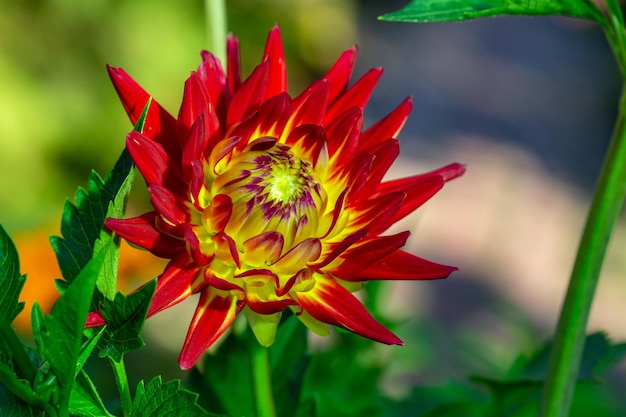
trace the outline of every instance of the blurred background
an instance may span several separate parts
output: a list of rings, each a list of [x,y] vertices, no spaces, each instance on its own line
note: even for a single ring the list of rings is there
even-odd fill
[[[445,281],[399,283],[384,286],[377,301],[385,316],[404,323],[397,331],[409,347],[389,353],[398,357],[388,375],[386,389],[399,396],[412,386],[466,378],[471,374],[497,376],[510,366],[520,352],[531,352],[553,333],[593,188],[611,133],[620,85],[619,75],[599,27],[583,21],[563,18],[502,18],[450,24],[404,24],[378,21],[376,16],[402,8],[404,1],[232,0],[228,2],[229,29],[241,39],[244,75],[259,62],[269,28],[279,22],[286,49],[291,94],[295,95],[324,73],[342,51],[358,43],[360,52],[353,80],[372,67],[384,66],[385,73],[366,110],[367,125],[383,117],[408,95],[413,95],[414,111],[400,137],[403,152],[390,175],[397,177],[425,171],[453,162],[466,163],[467,173],[444,188],[435,198],[396,227],[413,232],[408,249],[417,254],[461,269]],[[33,299],[49,307],[57,296],[51,279],[60,276],[47,237],[58,232],[64,199],[72,199],[77,186],[84,186],[92,168],[104,176],[118,157],[131,126],[108,79],[104,64],[122,67],[173,114],[177,114],[184,81],[199,62],[199,51],[207,46],[202,0],[172,2],[101,0],[0,0],[0,222],[14,236],[22,257],[22,272],[29,274],[23,298],[29,303],[19,322],[25,335]],[[595,301],[588,331],[603,330],[615,341],[626,340],[626,256],[626,225],[621,222],[614,236]],[[191,301],[147,321],[145,337],[150,348],[141,355],[176,357],[195,303]],[[121,285],[129,289],[161,272],[162,262],[141,251],[123,247]],[[624,389],[626,366],[623,361],[610,377],[615,390]],[[130,214],[142,213],[148,206],[141,190],[131,199]],[[151,377],[150,361],[137,361],[139,377]],[[170,372],[176,375],[176,361],[172,359]]]

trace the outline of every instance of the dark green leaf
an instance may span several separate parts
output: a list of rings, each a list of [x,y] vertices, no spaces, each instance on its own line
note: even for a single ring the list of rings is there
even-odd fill
[[[95,281],[106,255],[107,246],[97,253],[92,260],[88,262],[63,295],[55,304],[49,316],[44,316],[36,302],[32,309],[33,330],[40,354],[51,366],[51,375],[57,379],[60,388],[59,397],[59,406],[62,410],[68,407],[73,383],[76,373],[77,361],[80,353],[83,331],[92,296],[95,286]]]
[[[130,417],[166,417],[175,416],[180,417],[213,416],[205,411],[197,404],[197,394],[180,387],[180,381],[176,380],[163,384],[160,375],[153,379],[144,387],[143,381],[138,384],[131,412]]]
[[[144,343],[140,335],[152,297],[156,287],[156,280],[152,280],[139,290],[127,296],[119,292],[115,296],[114,300],[104,299],[101,310],[101,313],[107,324],[104,335],[101,340],[101,350],[99,354],[100,357],[109,357],[118,363],[125,353],[143,347]]]
[[[589,19],[603,23],[605,18],[592,1],[588,0],[412,0],[408,5],[398,11],[380,16],[381,20],[412,22],[431,22],[464,20],[490,16],[509,15],[561,15]]]
[[[90,378],[84,371],[80,371],[72,388],[69,410],[72,415],[84,417],[106,417],[111,416],[106,409],[95,388]]]
[[[24,302],[17,302],[25,281],[25,276],[20,274],[20,267],[18,255],[16,248],[14,244],[4,228],[0,224],[0,287],[2,290],[0,293],[0,318],[2,318],[10,325],[16,316],[21,312],[24,306]]]

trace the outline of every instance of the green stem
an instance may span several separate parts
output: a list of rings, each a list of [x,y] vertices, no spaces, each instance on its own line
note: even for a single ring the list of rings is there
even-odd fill
[[[209,51],[213,53],[221,62],[224,67],[226,64],[226,46],[227,22],[225,0],[205,0],[206,23],[207,27]]]
[[[132,405],[131,395],[124,362],[122,357],[119,362],[117,362],[111,359],[110,361],[112,365],[118,387],[120,393],[122,406],[123,415],[126,417],[130,416]]]
[[[585,341],[586,326],[595,290],[610,237],[619,215],[626,193],[626,135],[625,124],[626,94],[623,89],[619,105],[619,113],[611,143],[599,178],[579,248],[557,328],[554,346],[551,356],[548,375],[538,416],[543,417],[568,417]]]
[[[269,352],[267,348],[261,345],[255,340],[251,340],[251,356],[255,398],[256,400],[257,417],[276,417],[272,391],[271,378],[269,360]]]

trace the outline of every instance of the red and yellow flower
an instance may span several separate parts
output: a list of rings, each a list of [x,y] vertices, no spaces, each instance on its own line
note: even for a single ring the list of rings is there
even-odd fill
[[[374,319],[352,293],[369,280],[410,280],[444,278],[457,268],[433,263],[401,250],[410,232],[381,236],[390,226],[423,204],[450,180],[464,173],[464,167],[456,163],[429,173],[382,183],[382,178],[400,151],[397,136],[412,109],[410,97],[383,119],[363,131],[363,110],[383,70],[372,69],[351,87],[347,88],[357,53],[356,47],[344,52],[327,74],[293,99],[288,93],[282,41],[277,27],[270,31],[262,62],[242,82],[237,38],[228,38],[226,72],[214,55],[203,51],[201,65],[186,81],[181,109],[176,119],[153,100],[142,133],[132,131],[127,137],[127,148],[148,186],[154,211],[129,219],[107,219],[106,227],[134,244],[170,261],[158,279],[158,285],[148,313],[149,317],[199,292],[200,298],[178,361],[181,367],[189,370],[210,345],[225,332],[239,313],[243,312],[261,345],[272,345],[282,310],[291,308],[305,325],[317,334],[326,335],[330,324],[386,344],[402,344],[400,339]],[[109,68],[113,83],[132,122],[136,122],[150,96],[120,68]],[[98,313],[90,314],[88,325],[104,324]]]

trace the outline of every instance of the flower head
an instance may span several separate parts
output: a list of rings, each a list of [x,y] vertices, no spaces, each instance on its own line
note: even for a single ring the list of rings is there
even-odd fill
[[[399,152],[397,135],[413,107],[409,97],[383,119],[363,131],[363,110],[383,70],[372,69],[351,87],[347,88],[357,53],[356,47],[345,51],[326,75],[295,98],[288,96],[283,48],[278,27],[271,29],[262,61],[247,79],[241,80],[237,38],[228,37],[226,72],[214,55],[203,51],[201,65],[186,81],[181,109],[176,119],[154,101],[148,112],[143,133],[130,132],[126,146],[148,186],[154,211],[129,219],[107,219],[106,227],[134,244],[170,261],[158,280],[156,292],[148,313],[149,317],[197,293],[201,295],[178,361],[183,369],[191,368],[204,351],[228,328],[239,313],[243,312],[261,345],[272,344],[282,310],[290,307],[307,327],[319,334],[327,334],[329,323],[385,344],[402,344],[401,340],[374,319],[352,294],[367,280],[407,280],[444,278],[456,269],[428,261],[401,250],[410,232],[381,236],[389,226],[421,206],[448,181],[464,173],[463,165],[454,164],[426,174],[385,182],[381,180]],[[136,122],[150,96],[121,69],[109,68],[111,77],[132,122]],[[101,317],[92,312],[87,325],[103,324]]]

